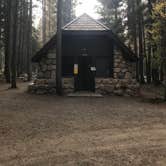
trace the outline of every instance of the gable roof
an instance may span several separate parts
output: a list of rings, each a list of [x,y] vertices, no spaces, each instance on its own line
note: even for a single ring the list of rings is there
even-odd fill
[[[110,29],[103,24],[94,19],[88,15],[86,14],[84,14],[79,17],[75,19],[66,25],[61,29],[66,30],[71,30],[75,31],[80,30],[87,31],[91,30],[96,31],[103,31],[108,30]]]
[[[136,61],[137,59],[137,58],[131,50],[119,39],[117,35],[113,33],[110,29],[101,23],[95,20],[86,14],[84,14],[79,17],[75,19],[66,25],[62,28],[63,32],[63,34],[68,33],[72,34],[74,31],[74,35],[75,33],[82,34],[86,34],[90,35],[95,34],[100,32],[101,34],[106,35],[115,42],[116,45],[124,52],[123,57],[131,61]],[[41,60],[41,58],[47,54],[50,48],[51,50],[56,44],[56,35],[54,35],[42,48],[38,51],[32,59],[33,62],[37,62]]]

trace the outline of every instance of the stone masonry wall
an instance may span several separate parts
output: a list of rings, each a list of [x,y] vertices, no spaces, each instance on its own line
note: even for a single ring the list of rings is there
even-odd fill
[[[42,58],[38,65],[38,70],[37,77],[31,85],[29,85],[28,90],[30,93],[41,94],[56,94],[56,50],[54,49],[52,50],[50,50],[47,55]]]
[[[133,63],[124,59],[123,55],[122,57],[122,52],[118,51],[115,51],[114,54],[114,79],[125,79],[127,81],[131,79],[135,79],[136,77],[136,64],[135,62]]]
[[[122,52],[121,52],[117,50],[114,53],[114,77],[112,78],[96,78],[96,91],[100,93],[110,95],[110,94],[130,96],[137,96],[139,93],[139,85],[137,81],[136,80],[136,64],[135,62],[133,63],[124,59],[123,55],[122,57]]]
[[[120,51],[116,50],[115,49],[114,56],[114,77],[112,78],[96,78],[96,92],[107,95],[111,95],[116,94],[114,95],[137,96],[139,93],[139,85],[137,81],[136,80],[136,64],[126,60]],[[45,57],[43,57],[38,65],[39,65],[38,75],[36,79],[33,83],[29,86],[28,91],[32,93],[41,94],[56,94],[56,52],[55,50],[51,50]],[[74,78],[63,78],[63,89],[64,93],[70,93],[74,91]]]
[[[56,52],[57,51],[53,50],[51,51],[44,57],[43,57],[39,63],[38,75],[37,78],[40,79],[49,79],[56,80]]]

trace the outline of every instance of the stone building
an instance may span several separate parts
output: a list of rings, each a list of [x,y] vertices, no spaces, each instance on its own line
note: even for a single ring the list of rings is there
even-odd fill
[[[133,96],[138,94],[139,85],[136,79],[136,65],[137,57],[133,53],[109,28],[105,26],[101,23],[95,20],[86,14],[84,14],[77,18],[62,28],[62,71],[63,93],[69,93],[79,91],[89,91],[96,92],[109,95],[113,94],[120,95],[128,95]],[[38,75],[36,79],[33,84],[29,86],[29,91],[33,93],[42,94],[52,94],[56,93],[56,36],[55,34],[50,41],[45,44],[43,48],[40,49],[32,59],[33,62],[38,64]]]

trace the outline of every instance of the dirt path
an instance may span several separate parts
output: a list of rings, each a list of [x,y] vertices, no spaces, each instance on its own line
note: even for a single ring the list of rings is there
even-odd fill
[[[36,96],[25,93],[26,84],[20,84],[21,89],[15,90],[6,90],[8,86],[4,85],[0,85],[0,166],[56,166],[129,166],[166,166],[166,104],[153,104],[144,103],[137,99],[117,97],[93,98],[73,98],[50,96]]]

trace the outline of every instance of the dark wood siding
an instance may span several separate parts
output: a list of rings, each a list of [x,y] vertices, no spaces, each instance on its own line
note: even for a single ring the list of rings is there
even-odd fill
[[[112,76],[113,70],[113,43],[107,36],[103,36],[99,35],[101,36],[63,36],[63,53],[62,64],[63,76],[73,76],[73,68],[75,63],[78,63],[78,57],[80,56],[84,56],[84,54],[87,54],[87,56],[91,56],[92,61],[91,65],[96,67],[96,77],[108,77]]]

